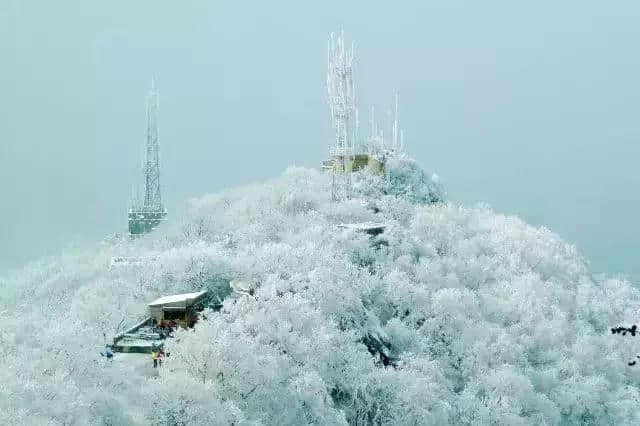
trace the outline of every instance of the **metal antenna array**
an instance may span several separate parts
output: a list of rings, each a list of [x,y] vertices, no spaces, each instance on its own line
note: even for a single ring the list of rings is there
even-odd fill
[[[370,134],[368,140],[368,151],[373,154],[383,154],[391,152],[398,154],[404,150],[404,132],[399,125],[399,97],[397,92],[394,99],[395,102],[393,120],[391,124],[391,145],[387,146],[384,135],[384,130],[379,127],[375,117],[375,109],[372,105],[369,116],[370,127]],[[389,111],[389,116],[391,116],[391,111]]]
[[[333,159],[332,172],[332,200],[336,201],[341,199],[350,197],[351,189],[351,172],[346,167],[352,163],[354,143],[354,133],[355,97],[353,85],[353,73],[352,69],[353,55],[353,45],[350,50],[345,47],[343,32],[337,38],[332,32],[328,41],[328,61],[327,82],[328,102],[330,110],[332,125],[335,131],[335,142],[329,153]]]
[[[155,86],[155,80],[152,79],[150,91],[146,101],[147,125],[145,147],[145,159],[143,169],[145,186],[143,202],[140,206],[135,191],[132,197],[132,205],[128,212],[129,234],[133,237],[152,231],[157,226],[166,219],[167,211],[163,206],[161,194],[160,179],[159,141],[158,130],[158,112],[159,106],[158,93]]]
[[[392,148],[396,153],[398,150],[399,146],[399,138],[398,115],[398,95],[396,91],[395,98],[395,111],[394,120],[392,128]]]
[[[160,185],[159,141],[158,138],[158,110],[159,106],[158,97],[158,93],[155,87],[155,80],[152,79],[150,92],[147,98],[147,122],[146,145],[146,161],[144,166],[145,184],[144,208],[150,210],[159,211],[163,210]]]
[[[384,129],[379,128],[378,124],[375,118],[375,108],[372,106],[370,110],[370,134],[368,144],[368,149],[370,153],[377,155],[382,154],[387,151],[384,136]]]

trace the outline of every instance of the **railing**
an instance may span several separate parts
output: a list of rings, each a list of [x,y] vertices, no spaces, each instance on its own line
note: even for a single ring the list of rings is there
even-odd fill
[[[152,321],[152,318],[149,317],[144,320],[143,321],[124,331],[115,336],[113,340],[113,345],[115,346],[118,342],[120,340],[126,336],[124,335],[131,334],[132,334],[139,329]]]

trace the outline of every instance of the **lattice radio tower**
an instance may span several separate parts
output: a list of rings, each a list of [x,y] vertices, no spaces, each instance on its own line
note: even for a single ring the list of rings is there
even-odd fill
[[[159,106],[158,97],[158,93],[155,86],[155,80],[152,79],[150,92],[147,98],[147,120],[146,143],[146,161],[144,166],[145,186],[144,208],[153,211],[163,211],[161,192],[160,179],[159,145],[158,130],[158,110]]]
[[[335,141],[330,151],[330,155],[333,161],[332,174],[332,200],[336,201],[342,199],[351,197],[351,173],[350,168],[353,160],[354,134],[355,97],[354,93],[352,64],[353,60],[353,46],[349,49],[345,47],[344,36],[342,32],[337,36],[331,32],[328,42],[328,60],[327,83],[328,102],[330,110],[332,125],[335,131]]]
[[[136,199],[132,200],[133,205],[129,210],[128,218],[129,224],[129,233],[133,236],[149,232],[166,219],[167,211],[164,207],[162,201],[160,182],[160,164],[158,126],[158,117],[159,101],[154,79],[152,79],[150,91],[146,103],[147,123],[145,147],[145,160],[143,168],[145,187],[144,198],[142,206],[138,205]]]

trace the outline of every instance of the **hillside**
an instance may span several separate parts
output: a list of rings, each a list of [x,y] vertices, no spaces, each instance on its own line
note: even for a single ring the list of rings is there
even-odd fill
[[[0,280],[0,361],[0,416],[5,424],[192,424],[249,425],[352,424],[415,425],[640,424],[640,370],[625,363],[640,349],[635,340],[610,335],[610,326],[635,323],[640,312],[640,293],[627,281],[594,278],[577,250],[546,229],[530,227],[517,218],[500,215],[485,207],[467,208],[445,202],[442,189],[410,159],[401,158],[392,163],[390,180],[366,172],[354,175],[354,198],[338,203],[330,202],[329,177],[314,170],[292,167],[277,179],[191,200],[188,215],[137,241],[114,237],[90,249],[73,251],[38,261]],[[148,375],[135,363],[106,361],[99,354],[107,336],[144,317],[147,302],[161,295],[204,289],[225,301],[221,311],[209,311],[193,331],[182,331],[168,346],[171,356],[163,368]],[[380,222],[388,226],[378,237],[340,228],[339,223]],[[229,282],[241,282],[252,289],[253,296],[232,296]],[[116,266],[109,262],[115,256],[139,257],[141,262]]]

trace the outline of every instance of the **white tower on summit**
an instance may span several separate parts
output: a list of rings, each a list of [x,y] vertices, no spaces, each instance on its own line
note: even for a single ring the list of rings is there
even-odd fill
[[[161,193],[160,178],[160,153],[158,125],[159,95],[153,78],[150,91],[147,98],[146,113],[147,122],[145,146],[145,156],[143,168],[144,184],[144,198],[141,206],[134,190],[132,196],[132,205],[128,212],[129,233],[132,238],[151,231],[166,219],[167,211],[163,204]]]
[[[158,126],[158,108],[159,110],[158,94],[155,84],[155,79],[152,79],[150,92],[147,98],[147,115],[146,152],[146,160],[144,168],[145,182],[145,190],[144,207],[149,210],[160,211],[164,209],[162,202],[160,183],[160,168],[159,149]]]
[[[332,159],[332,197],[334,201],[350,197],[351,189],[351,173],[348,169],[352,160],[354,147],[356,114],[352,64],[353,60],[353,45],[350,49],[345,47],[344,36],[342,32],[337,36],[332,33],[328,41],[328,59],[327,86],[328,102],[330,110],[332,125],[335,131],[335,140],[329,154]]]

